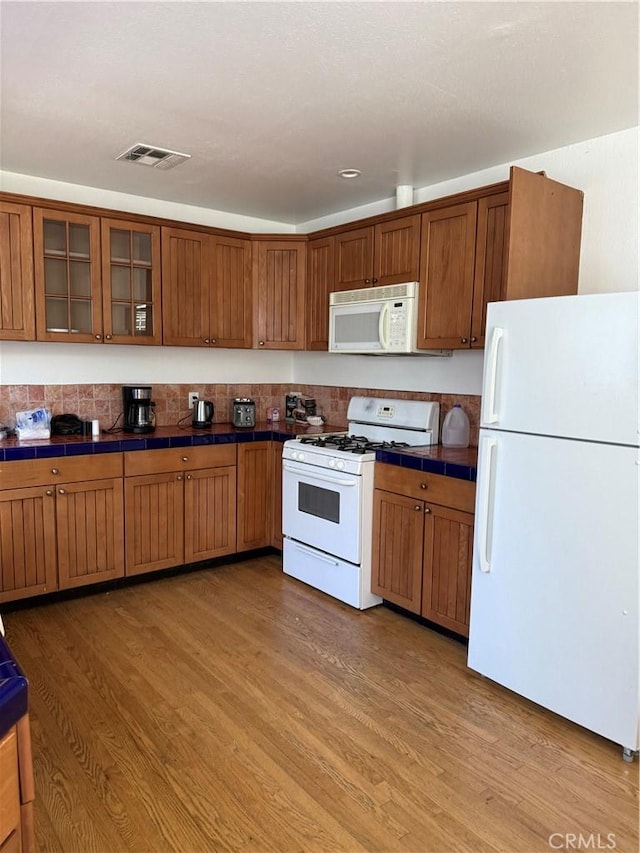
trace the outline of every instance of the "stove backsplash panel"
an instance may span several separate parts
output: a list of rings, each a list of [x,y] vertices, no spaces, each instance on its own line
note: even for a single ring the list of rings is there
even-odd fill
[[[214,402],[214,421],[218,423],[231,422],[233,400],[237,397],[248,397],[255,400],[257,421],[266,421],[269,407],[279,407],[281,420],[284,420],[285,396],[293,390],[315,399],[318,413],[323,415],[328,423],[338,428],[346,428],[348,402],[352,396],[365,396],[432,401],[440,402],[440,429],[445,415],[456,402],[461,404],[470,419],[470,444],[477,445],[480,408],[480,397],[472,395],[452,395],[366,388],[311,385],[296,385],[284,383],[266,384],[157,384],[152,385],[152,398],[156,404],[156,421],[158,426],[172,426],[182,419],[182,424],[187,425],[191,416],[187,404],[188,391],[197,390],[201,398]],[[98,418],[103,429],[114,425],[122,411],[122,386],[118,384],[84,384],[80,385],[0,385],[0,423],[13,427],[15,423],[15,412],[45,406],[54,414],[70,413],[78,415],[82,420]]]

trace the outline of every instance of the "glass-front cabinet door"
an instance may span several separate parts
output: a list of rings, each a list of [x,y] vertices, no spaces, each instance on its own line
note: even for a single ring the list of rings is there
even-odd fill
[[[72,339],[79,342],[102,342],[102,308],[100,296],[100,253],[99,218],[91,216],[34,208],[34,269],[36,285],[36,320],[38,340],[60,341]]]
[[[160,227],[117,220],[102,219],[102,243],[103,265],[102,272],[104,333],[106,342],[144,344],[161,344],[160,261]]]

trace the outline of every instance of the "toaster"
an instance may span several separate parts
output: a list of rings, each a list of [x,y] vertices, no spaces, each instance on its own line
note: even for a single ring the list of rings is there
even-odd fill
[[[249,398],[235,398],[233,404],[233,415],[232,419],[234,427],[245,428],[251,428],[255,427],[256,420],[255,409],[255,402]]]

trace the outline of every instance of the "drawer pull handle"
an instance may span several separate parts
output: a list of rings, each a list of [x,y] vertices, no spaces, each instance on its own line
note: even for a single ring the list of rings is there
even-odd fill
[[[420,486],[421,489],[426,490],[427,488],[427,484],[425,483],[421,483]]]
[[[187,456],[183,456],[182,459],[183,462],[188,462],[188,458]]]
[[[59,473],[59,469],[57,468],[53,468],[52,467],[51,472],[54,475],[58,475]]]

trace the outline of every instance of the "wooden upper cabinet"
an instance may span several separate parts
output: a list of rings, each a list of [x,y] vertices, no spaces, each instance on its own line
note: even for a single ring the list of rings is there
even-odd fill
[[[209,339],[211,345],[228,348],[251,348],[252,332],[251,241],[226,237],[216,237],[211,239],[210,254],[211,296],[210,304]]]
[[[376,286],[397,284],[418,280],[420,271],[420,214],[401,217],[376,225],[374,231],[374,282]]]
[[[423,213],[422,218],[421,243],[421,283],[418,310],[418,346],[422,348],[456,348],[469,346],[474,278],[477,205],[475,201]]]
[[[395,284],[418,280],[419,274],[420,240],[420,214],[395,217],[388,221],[371,226],[349,230],[335,236],[335,280],[330,291],[337,291]]]
[[[209,236],[204,233],[174,228],[162,227],[162,299],[163,343],[169,345],[194,346],[209,346],[210,340],[209,328],[210,274]]]
[[[504,299],[514,299],[577,294],[583,203],[583,192],[547,178],[544,174],[530,172],[513,166],[510,171],[509,194],[509,234]]]
[[[310,240],[307,246],[307,288],[306,311],[306,350],[328,350],[329,295],[335,288],[334,243],[334,238],[330,236]]]
[[[331,291],[341,291],[362,288],[373,285],[374,269],[374,226],[368,226],[363,228],[350,230],[335,235],[335,281]]]
[[[508,230],[509,193],[502,193],[482,198],[478,200],[476,251],[472,311],[470,343],[472,348],[483,348],[485,339],[486,311],[488,302],[499,301],[505,298],[506,270]]]
[[[108,342],[127,344],[162,344],[161,320],[160,227],[117,220],[102,219],[102,280],[104,339]]]
[[[304,309],[306,244],[302,242],[286,241],[256,241],[253,247],[254,327],[254,346],[267,349],[302,349],[304,345]]]
[[[103,342],[100,254],[100,221],[97,217],[45,209],[33,208],[34,241],[34,263],[36,294],[36,323],[38,340],[52,341]]]
[[[0,340],[35,340],[35,318],[34,297],[32,215],[30,206],[0,202]]]

